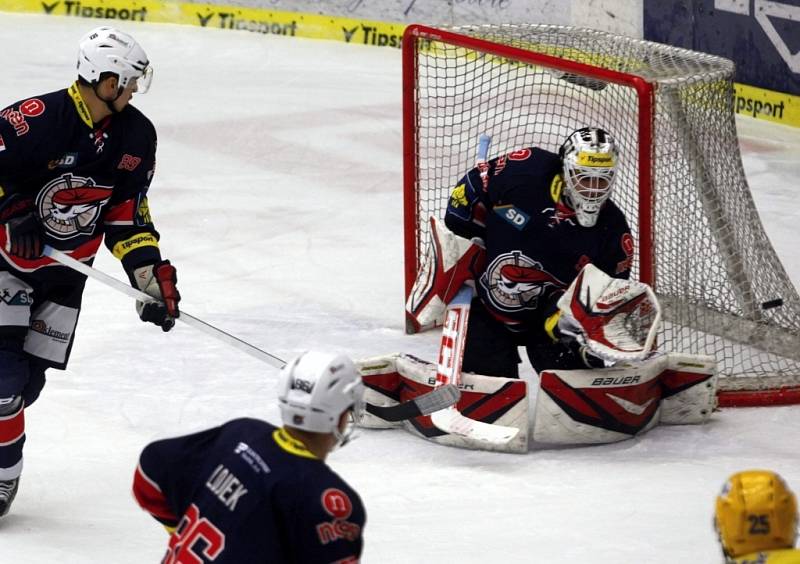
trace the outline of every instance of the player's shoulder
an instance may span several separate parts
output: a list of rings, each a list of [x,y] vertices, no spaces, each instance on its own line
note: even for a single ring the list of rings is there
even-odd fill
[[[143,112],[133,105],[128,104],[123,111],[117,114],[118,118],[125,123],[126,129],[130,132],[129,135],[135,138],[139,138],[146,142],[155,142],[157,136],[155,128],[152,122]]]
[[[800,564],[800,549],[780,549],[749,554],[733,560],[734,564]]]
[[[626,216],[619,206],[613,201],[613,195],[612,198],[606,201],[602,211],[603,221],[612,228],[622,231],[629,231],[630,229]]]
[[[59,120],[68,104],[69,100],[67,89],[59,90],[27,97],[19,100],[5,107],[0,109],[0,117],[12,127],[19,138],[25,135],[30,131],[38,129],[42,126]]]
[[[539,147],[524,147],[500,156],[497,160],[497,166],[507,168],[510,170],[517,169],[526,170],[524,169],[533,168],[537,170],[548,169],[559,170],[561,163],[560,159],[557,154]]]
[[[29,116],[34,115],[36,116],[44,114],[48,109],[63,106],[68,98],[67,89],[60,89],[55,91],[29,96],[18,100],[4,107],[3,109],[13,109],[23,112]]]

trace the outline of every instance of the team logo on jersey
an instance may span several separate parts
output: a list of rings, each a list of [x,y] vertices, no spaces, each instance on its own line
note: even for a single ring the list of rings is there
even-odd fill
[[[36,203],[38,211],[49,234],[59,239],[68,239],[93,233],[101,213],[101,208],[111,198],[113,187],[96,185],[92,179],[72,175],[68,173],[52,180],[39,192]]]
[[[543,269],[541,264],[524,255],[519,250],[508,253],[502,254],[495,258],[481,277],[480,282],[488,291],[488,296],[493,305],[499,310],[511,312],[527,309],[535,309],[538,305],[539,297],[548,289],[563,289],[567,286],[557,278]]]

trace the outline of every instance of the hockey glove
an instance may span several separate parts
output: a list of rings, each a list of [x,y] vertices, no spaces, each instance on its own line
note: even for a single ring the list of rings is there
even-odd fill
[[[157,302],[148,302],[136,301],[136,308],[141,320],[145,322],[151,322],[161,327],[164,332],[168,331],[174,326],[175,320],[180,314],[178,304],[181,298],[176,286],[177,281],[176,270],[167,259],[154,264],[140,267],[133,271],[133,277],[139,289],[161,301]]]
[[[41,225],[39,220],[35,213],[32,212],[25,215],[9,219],[4,226],[6,230],[6,251],[11,254],[27,260],[32,260],[40,257],[43,249]]]

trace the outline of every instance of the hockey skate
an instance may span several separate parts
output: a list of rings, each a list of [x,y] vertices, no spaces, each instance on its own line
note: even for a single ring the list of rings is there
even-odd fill
[[[0,480],[0,518],[6,516],[17,493],[19,482],[19,477],[14,479],[6,481]]]

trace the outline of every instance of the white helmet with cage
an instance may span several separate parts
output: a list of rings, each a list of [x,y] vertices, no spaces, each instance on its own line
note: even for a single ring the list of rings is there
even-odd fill
[[[341,443],[348,437],[349,429],[343,434],[339,429],[340,414],[352,408],[354,421],[358,419],[362,406],[363,386],[360,374],[352,361],[347,356],[312,351],[303,353],[291,361],[282,369],[279,379],[279,390],[278,397],[282,420],[284,425],[310,432],[321,433],[333,433]]]
[[[117,29],[107,26],[101,26],[90,31],[80,40],[77,67],[79,76],[91,84],[98,82],[102,73],[112,73],[117,76],[120,90],[128,86],[131,81],[136,80],[136,91],[140,93],[146,92],[150,86],[152,78],[152,70],[145,52],[135,39],[130,35]]]
[[[575,211],[580,226],[591,227],[595,225],[601,209],[611,194],[618,160],[618,152],[613,137],[602,129],[594,127],[585,127],[573,132],[562,145],[559,152],[563,165],[565,202]]]

